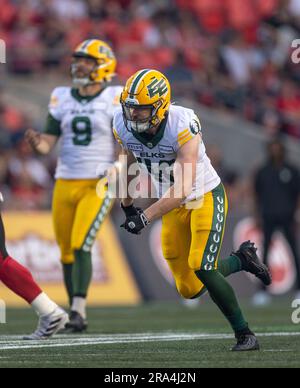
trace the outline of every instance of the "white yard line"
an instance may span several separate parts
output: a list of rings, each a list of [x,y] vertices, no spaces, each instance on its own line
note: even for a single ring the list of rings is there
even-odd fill
[[[261,350],[264,352],[278,353],[285,352],[294,352],[293,350],[281,349],[269,349],[265,350]]]
[[[207,340],[212,340],[233,339],[233,336],[229,334],[217,334],[183,333],[174,333],[167,332],[163,333],[152,333],[130,334],[100,335],[87,335],[78,337],[70,336],[59,336],[47,341],[34,341],[30,342],[21,340],[20,337],[14,336],[16,335],[0,337],[0,350],[18,350],[25,349],[48,348],[60,348],[84,346],[99,345],[138,343],[153,342],[184,341]],[[274,332],[272,333],[262,333],[256,335],[259,337],[293,337],[300,336],[300,332]]]

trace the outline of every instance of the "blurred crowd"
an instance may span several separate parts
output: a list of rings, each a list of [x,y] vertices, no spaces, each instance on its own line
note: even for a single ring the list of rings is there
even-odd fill
[[[173,100],[183,97],[217,109],[237,113],[248,120],[262,124],[267,134],[274,135],[285,133],[300,140],[300,66],[292,63],[292,42],[300,34],[300,0],[57,0],[0,0],[0,38],[5,40],[9,54],[8,71],[12,74],[47,74],[52,71],[66,75],[69,69],[70,53],[79,42],[87,38],[98,37],[112,44],[118,60],[118,72],[121,82],[138,69],[155,67],[164,72],[169,78],[173,86]],[[22,133],[30,123],[30,119],[14,107],[3,102],[0,81],[0,182],[10,188],[19,200],[20,206],[24,206],[24,198],[33,195],[28,206],[48,207],[50,199],[49,191],[54,160],[38,160],[22,141]]]

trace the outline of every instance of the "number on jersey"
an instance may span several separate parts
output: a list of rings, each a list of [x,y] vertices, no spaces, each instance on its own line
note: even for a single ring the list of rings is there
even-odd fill
[[[79,117],[75,117],[72,122],[72,128],[74,135],[73,140],[73,144],[76,146],[87,146],[91,143],[92,139],[92,126],[90,118],[86,116],[83,116]]]

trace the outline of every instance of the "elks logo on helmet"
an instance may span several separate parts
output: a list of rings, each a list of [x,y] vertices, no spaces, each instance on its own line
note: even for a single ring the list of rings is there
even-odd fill
[[[109,58],[111,59],[115,59],[115,57],[110,47],[102,45],[101,45],[99,49],[99,51],[100,53],[105,55]]]
[[[168,87],[164,79],[159,80],[157,79],[156,79],[148,86],[149,96],[152,98],[157,95],[159,95],[159,97],[161,97],[168,91]]]

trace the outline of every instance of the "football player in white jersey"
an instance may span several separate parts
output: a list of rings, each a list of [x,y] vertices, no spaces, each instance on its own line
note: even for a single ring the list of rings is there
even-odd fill
[[[225,278],[233,273],[247,271],[255,275],[268,286],[272,282],[269,270],[259,261],[254,244],[249,241],[242,244],[239,250],[223,260],[218,261],[223,238],[228,207],[226,193],[219,177],[208,159],[202,139],[200,121],[192,110],[170,104],[171,98],[171,89],[168,81],[164,75],[154,70],[145,69],[138,72],[129,79],[121,95],[122,110],[117,111],[114,118],[114,134],[123,149],[123,156],[127,157],[127,168],[123,168],[123,177],[128,183],[128,189],[135,185],[130,185],[135,178],[127,172],[135,161],[147,168],[157,188],[159,201],[144,211],[134,207],[134,193],[126,192],[122,200],[122,207],[126,216],[126,222],[122,225],[129,233],[138,234],[153,221],[163,217],[162,245],[164,256],[173,274],[178,291],[184,298],[191,299],[197,298],[207,291],[231,325],[237,339],[237,343],[232,350],[237,351],[259,350],[259,343],[245,320],[232,287]]]
[[[53,215],[56,238],[61,251],[61,260],[63,265],[64,279],[71,307],[70,321],[66,328],[71,332],[81,332],[87,329],[86,308],[86,300],[92,276],[92,269],[91,250],[97,234],[104,220],[112,206],[112,201],[107,192],[105,173],[115,161],[115,143],[112,132],[112,122],[115,109],[119,107],[120,95],[122,87],[109,85],[115,74],[116,60],[113,51],[105,42],[95,39],[90,39],[79,45],[74,51],[71,71],[74,87],[58,87],[52,93],[49,108],[49,113],[45,133],[41,134],[29,129],[26,134],[27,139],[34,149],[41,154],[48,154],[60,138],[61,142],[58,163],[55,177],[56,181],[53,200]],[[102,187],[102,192],[96,192],[96,187]],[[99,176],[102,180],[99,186]]]

